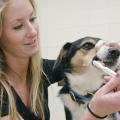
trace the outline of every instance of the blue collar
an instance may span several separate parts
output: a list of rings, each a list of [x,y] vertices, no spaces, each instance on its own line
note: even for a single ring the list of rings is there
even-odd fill
[[[85,95],[81,95],[69,87],[69,93],[73,101],[77,102],[79,104],[85,104],[86,101],[90,101],[93,95],[89,93]]]

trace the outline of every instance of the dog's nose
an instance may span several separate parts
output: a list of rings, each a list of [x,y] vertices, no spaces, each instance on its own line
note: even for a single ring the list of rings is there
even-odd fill
[[[109,54],[111,58],[117,59],[119,57],[120,53],[120,51],[118,49],[112,48],[110,49],[109,50]]]

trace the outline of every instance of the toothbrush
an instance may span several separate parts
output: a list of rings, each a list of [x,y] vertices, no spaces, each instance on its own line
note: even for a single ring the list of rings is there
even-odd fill
[[[116,72],[115,72],[107,67],[103,66],[100,62],[94,60],[93,63],[93,65],[96,65],[94,66],[98,68],[107,74],[114,77],[115,75],[116,77]]]

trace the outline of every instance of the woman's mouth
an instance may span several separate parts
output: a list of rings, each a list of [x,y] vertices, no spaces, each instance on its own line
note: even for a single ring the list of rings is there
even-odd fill
[[[23,45],[32,46],[36,45],[36,41],[38,40],[34,40],[34,41],[26,43]]]

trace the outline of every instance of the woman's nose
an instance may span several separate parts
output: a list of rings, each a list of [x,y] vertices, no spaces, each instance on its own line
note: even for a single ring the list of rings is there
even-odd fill
[[[37,28],[34,24],[30,23],[28,24],[27,33],[27,37],[35,37],[37,34]]]

